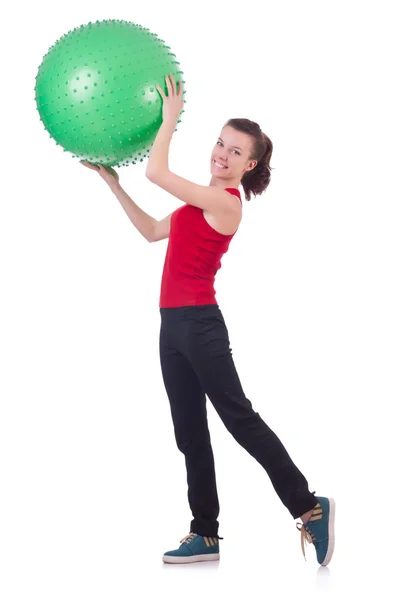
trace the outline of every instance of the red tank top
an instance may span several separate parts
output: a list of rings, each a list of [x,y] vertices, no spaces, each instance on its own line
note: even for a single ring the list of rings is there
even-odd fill
[[[221,266],[221,259],[228,249],[231,240],[235,234],[225,235],[218,232],[209,225],[203,214],[203,210],[192,205],[186,204],[174,212],[171,217],[169,238],[162,276],[160,298],[160,307],[163,308],[210,304],[216,304],[214,284],[216,273]],[[226,188],[226,190],[235,195],[241,200],[239,190],[234,188]]]

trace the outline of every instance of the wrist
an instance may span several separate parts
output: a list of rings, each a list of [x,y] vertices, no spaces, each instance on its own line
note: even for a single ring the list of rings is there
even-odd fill
[[[109,184],[109,187],[114,194],[122,189],[122,187],[119,181]]]
[[[174,131],[176,127],[177,123],[177,119],[173,118],[166,118],[162,123],[162,127],[172,134]]]

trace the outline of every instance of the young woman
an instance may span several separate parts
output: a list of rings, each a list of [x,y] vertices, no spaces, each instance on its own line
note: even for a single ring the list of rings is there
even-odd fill
[[[294,519],[300,518],[303,522],[296,525],[301,534],[301,548],[305,557],[304,543],[309,542],[315,545],[318,563],[326,566],[333,555],[335,503],[332,498],[315,496],[308,488],[308,482],[292,461],[281,441],[255,411],[243,391],[232,357],[227,327],[215,298],[214,281],[216,273],[242,218],[242,206],[239,188],[241,183],[247,200],[265,190],[270,180],[270,160],[273,148],[271,141],[261,130],[258,124],[247,119],[230,119],[224,127],[211,155],[211,178],[209,186],[197,185],[172,173],[167,165],[170,142],[183,106],[183,88],[181,81],[178,88],[172,75],[166,78],[167,95],[157,86],[163,101],[163,121],[151,150],[146,172],[148,179],[186,203],[161,221],[155,220],[139,208],[120,186],[118,175],[114,169],[83,163],[94,170],[107,182],[136,228],[150,242],[169,238],[161,285],[160,304],[161,323],[159,349],[163,379],[169,400],[177,447],[184,454],[187,472],[188,500],[193,517],[188,535],[181,540],[179,548],[165,553],[163,557],[164,562],[181,563],[219,559],[218,515],[219,509],[213,454],[207,420],[206,401],[207,395],[230,433],[265,469],[277,494]]]

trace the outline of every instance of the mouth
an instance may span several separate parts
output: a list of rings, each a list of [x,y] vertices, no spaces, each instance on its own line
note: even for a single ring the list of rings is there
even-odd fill
[[[224,171],[228,169],[229,168],[219,163],[214,159],[213,158],[213,163],[215,166],[217,168]]]

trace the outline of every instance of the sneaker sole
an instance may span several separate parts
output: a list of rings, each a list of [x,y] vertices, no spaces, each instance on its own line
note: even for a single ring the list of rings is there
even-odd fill
[[[329,537],[327,553],[324,560],[321,564],[323,566],[327,566],[329,563],[333,555],[335,543],[335,534],[334,530],[335,514],[335,500],[329,497],[329,516],[328,537]]]
[[[221,554],[217,553],[212,554],[197,555],[187,556],[175,556],[163,555],[163,562],[167,563],[178,564],[190,563],[197,562],[210,561],[214,561],[219,560]]]

